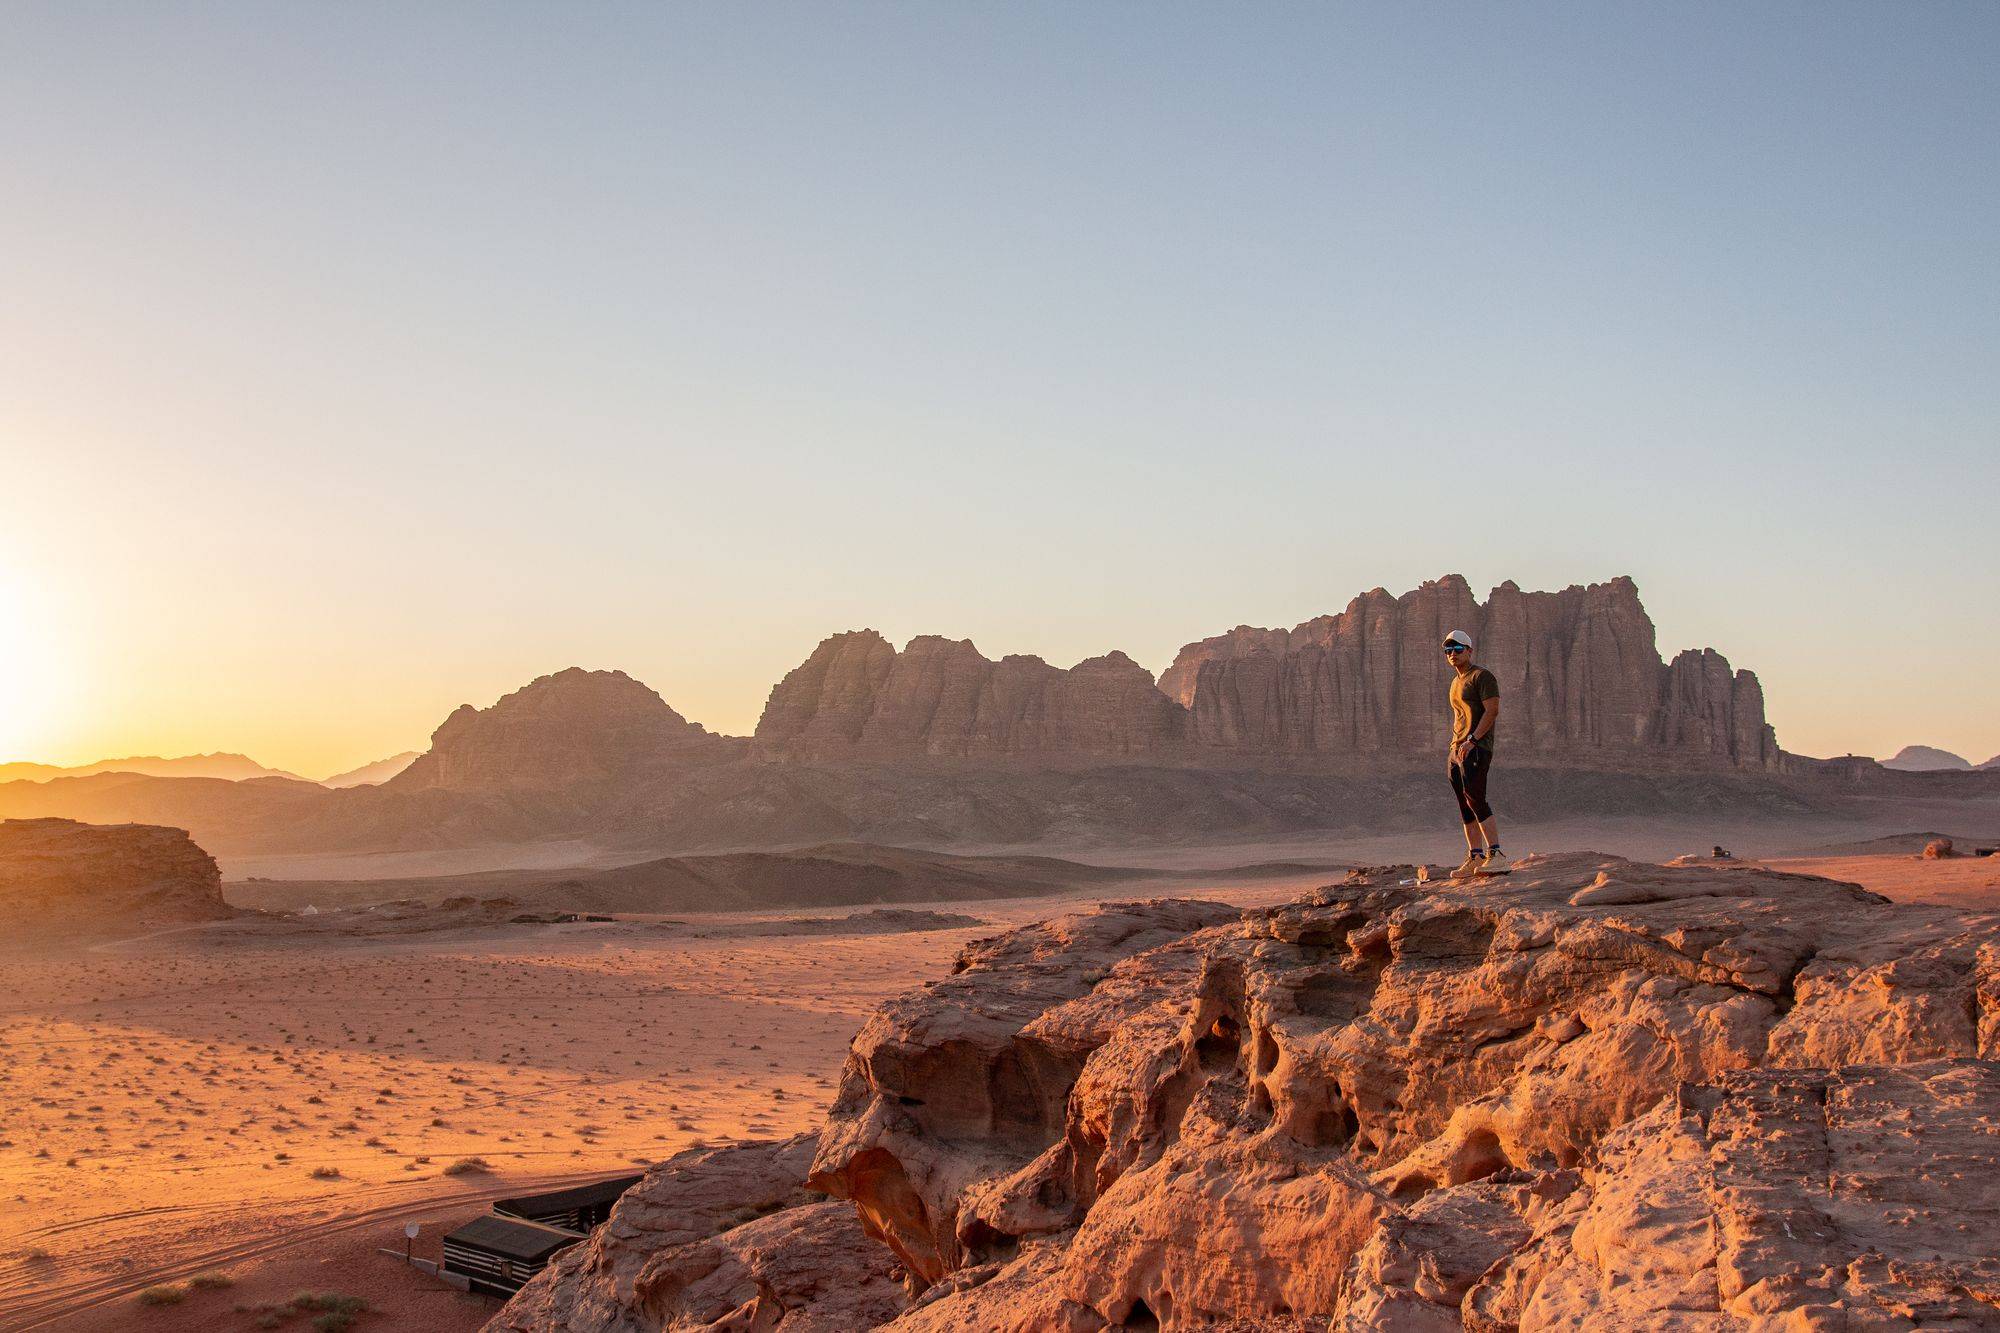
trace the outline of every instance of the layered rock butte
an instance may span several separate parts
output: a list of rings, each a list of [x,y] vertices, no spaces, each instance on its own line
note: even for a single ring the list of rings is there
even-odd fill
[[[1714,862],[1662,867],[1576,852],[1521,861],[1511,877],[1464,885],[1413,882],[1410,866],[1360,872],[1276,909],[1169,900],[1105,906],[968,945],[951,975],[880,1008],[853,1042],[838,1097],[816,1145],[764,1144],[685,1154],[647,1174],[601,1229],[530,1284],[490,1326],[511,1333],[892,1328],[899,1333],[1075,1333],[1100,1329],[1368,1330],[1673,1330],[1996,1329],[2000,1317],[2000,915],[1894,905],[1853,885]]]
[[[1059,754],[1134,757],[1266,756],[1435,758],[1447,745],[1450,720],[1440,701],[1446,678],[1437,647],[1447,631],[1464,628],[1475,637],[1480,661],[1503,682],[1503,742],[1510,754],[1619,762],[1676,758],[1754,769],[1775,769],[1782,762],[1756,677],[1705,648],[1662,662],[1651,622],[1629,577],[1555,592],[1525,592],[1506,582],[1480,604],[1463,578],[1451,575],[1396,598],[1380,588],[1355,599],[1345,611],[1285,630],[1244,627],[1185,646],[1156,684],[1141,666],[1116,651],[1064,671],[1030,655],[988,660],[971,643],[923,635],[899,652],[872,629],[834,635],[774,688],[754,736],[759,753],[797,759],[1005,756]]]
[[[59,818],[0,820],[0,931],[10,940],[131,933],[134,929],[219,919],[234,914],[223,900],[218,864],[180,829],[137,824],[101,826]]]

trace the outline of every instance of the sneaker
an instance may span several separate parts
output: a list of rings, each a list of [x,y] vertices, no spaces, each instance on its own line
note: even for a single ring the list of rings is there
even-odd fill
[[[1476,852],[1469,852],[1465,859],[1452,873],[1452,878],[1457,879],[1471,876],[1477,874],[1483,867],[1485,863],[1480,853]]]
[[[1482,868],[1489,870],[1505,867],[1505,857],[1498,846],[1485,850],[1482,860]]]

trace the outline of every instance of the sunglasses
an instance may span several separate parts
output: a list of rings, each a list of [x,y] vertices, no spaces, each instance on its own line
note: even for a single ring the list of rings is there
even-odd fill
[[[1448,654],[1457,654],[1467,651],[1466,645],[1454,644],[1444,644],[1444,651]]]

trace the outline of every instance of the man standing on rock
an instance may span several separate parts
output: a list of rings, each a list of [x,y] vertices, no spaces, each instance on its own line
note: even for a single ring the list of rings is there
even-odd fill
[[[1498,864],[1502,856],[1493,812],[1486,800],[1486,787],[1493,754],[1493,730],[1499,717],[1499,688],[1492,673],[1474,663],[1472,638],[1460,629],[1448,633],[1442,647],[1455,673],[1447,693],[1454,723],[1447,771],[1460,808],[1468,854],[1454,876],[1470,875]]]

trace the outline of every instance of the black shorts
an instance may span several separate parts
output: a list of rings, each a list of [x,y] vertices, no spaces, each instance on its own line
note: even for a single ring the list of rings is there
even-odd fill
[[[1459,805],[1462,821],[1468,823],[1490,819],[1493,813],[1486,800],[1487,780],[1492,761],[1492,751],[1474,744],[1469,748],[1463,761],[1448,763],[1449,778]]]

